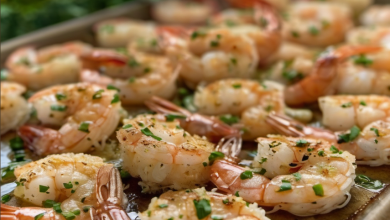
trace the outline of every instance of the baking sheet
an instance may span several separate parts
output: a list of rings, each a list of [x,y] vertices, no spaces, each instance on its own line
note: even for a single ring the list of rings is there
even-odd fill
[[[104,20],[117,17],[126,17],[140,19],[146,19],[150,18],[150,7],[149,3],[131,2],[118,6],[97,12],[85,17],[66,22],[31,33],[5,42],[1,44],[1,65],[12,51],[22,46],[31,45],[39,47],[74,40],[80,40],[95,45],[92,27],[94,23]],[[283,211],[279,211],[273,214],[267,216],[274,220],[291,220],[295,219],[306,220],[312,219],[325,220],[345,219],[390,220],[390,185],[390,166],[372,167],[360,166],[356,170],[357,174],[363,174],[369,176],[370,178],[377,179],[385,183],[385,188],[379,192],[373,192],[357,186],[354,186],[351,191],[352,198],[348,205],[342,209],[335,210],[328,214],[320,215],[309,217],[298,217]],[[147,207],[151,198],[159,195],[141,194],[141,189],[137,183],[139,180],[132,178],[124,180],[124,184],[129,185],[129,188],[125,190],[129,201],[127,212],[133,212],[144,211]],[[13,134],[2,137],[1,148],[1,168],[7,166],[9,151],[8,143],[6,140]],[[241,154],[242,158],[247,158],[249,151],[256,150],[256,144],[246,144]],[[2,195],[9,191],[7,186],[13,186],[2,184],[1,191]]]

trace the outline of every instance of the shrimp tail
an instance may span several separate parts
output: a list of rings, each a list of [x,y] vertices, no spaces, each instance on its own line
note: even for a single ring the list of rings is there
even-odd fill
[[[31,125],[23,125],[18,129],[17,133],[23,140],[26,146],[31,150],[38,155],[52,154],[61,152],[59,148],[60,144],[55,141],[60,139],[60,134],[56,131],[52,129],[46,128],[41,126]]]
[[[45,213],[42,218],[39,219],[43,220],[54,220],[58,219],[56,215],[52,209],[35,207],[27,207],[23,208],[10,206],[9,205],[1,204],[1,219],[4,220],[21,220],[19,219],[26,220],[34,220],[36,216],[40,214]]]
[[[131,220],[121,206],[123,202],[123,189],[119,171],[111,165],[105,165],[99,169],[97,176],[96,188],[96,192],[98,203],[97,209],[91,207],[90,211],[91,219],[96,220]]]
[[[381,48],[374,46],[343,46],[334,51],[331,51],[318,59],[315,67],[308,77],[297,83],[286,88],[284,92],[285,100],[288,105],[300,105],[306,103],[311,103],[316,101],[321,96],[335,94],[335,84],[337,80],[337,70],[338,64],[351,56],[356,55],[368,53],[377,52]]]
[[[159,113],[166,114],[179,113],[184,115],[188,117],[191,116],[192,113],[187,110],[180,107],[179,107],[173,103],[162,98],[155,96],[152,97],[152,98],[146,101],[145,100],[145,105],[151,109],[152,110]]]
[[[178,44],[179,39],[186,39],[190,37],[192,33],[195,29],[190,27],[186,27],[177,25],[176,26],[170,25],[171,26],[165,25],[167,26],[162,26],[158,27],[156,31],[158,36],[159,36],[160,40],[158,41],[161,48],[165,48],[169,46],[173,46]]]
[[[236,162],[238,156],[241,150],[242,146],[242,140],[241,136],[237,135],[231,135],[221,139],[216,147],[216,150],[225,154],[225,160],[229,160],[233,162]]]
[[[337,141],[335,134],[329,130],[311,127],[305,125],[286,116],[279,114],[273,113],[266,116],[266,122],[273,128],[280,133],[287,136],[298,137],[308,137],[324,139],[333,142]]]
[[[113,65],[118,66],[122,66],[126,65],[127,61],[127,56],[118,52],[106,49],[95,49],[88,53],[86,53],[81,55],[81,57],[84,61],[85,62],[90,62],[98,64]]]

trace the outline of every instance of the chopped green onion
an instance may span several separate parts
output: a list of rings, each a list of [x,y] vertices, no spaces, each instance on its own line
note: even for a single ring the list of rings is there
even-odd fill
[[[348,102],[341,105],[342,108],[347,108],[352,106],[352,102]]]
[[[92,98],[93,100],[102,98],[102,94],[104,91],[105,90],[101,89],[99,90],[93,94]]]
[[[301,139],[297,141],[296,144],[297,147],[305,147],[311,144],[307,141],[302,139]]]
[[[239,197],[239,191],[236,191],[235,194],[236,197]]]
[[[330,150],[332,153],[339,153],[339,149],[337,148],[333,145],[331,145]]]
[[[290,182],[286,180],[282,180],[282,183],[278,191],[276,192],[281,192],[291,190],[292,188],[292,186]]]
[[[120,92],[120,89],[112,85],[107,85],[107,89],[110,90],[115,90],[119,92]]]
[[[159,204],[159,206],[158,204],[159,208],[164,208],[168,207],[168,204]]]
[[[90,123],[88,122],[82,122],[79,127],[78,130],[84,132],[89,133],[89,127]]]
[[[379,189],[383,188],[383,184],[382,182],[378,180],[374,180],[364,175],[360,174],[358,174],[355,178],[355,182],[356,184],[368,189]]]
[[[39,185],[39,192],[47,192],[47,191],[50,187],[49,186]]]
[[[73,184],[69,181],[69,183],[63,183],[63,184],[66,189],[70,189],[73,188]]]
[[[361,130],[356,126],[355,126],[350,129],[350,133],[339,135],[339,138],[338,143],[341,143],[348,142],[352,141],[359,136]]]
[[[300,173],[293,173],[292,175],[295,177],[296,181],[302,180],[300,179],[302,178]]]
[[[120,100],[118,93],[116,93],[115,95],[114,93],[114,98],[112,99],[111,104],[113,104],[119,102]]]
[[[312,187],[315,193],[315,195],[323,197],[321,196],[324,196],[324,192],[322,184],[315,184],[317,185],[313,185],[313,187]]]
[[[208,159],[209,159],[209,165],[211,166],[217,158],[218,159],[223,159],[225,155],[221,152],[215,151],[211,153]]]
[[[235,83],[237,84],[233,84],[232,87],[236,89],[240,88],[243,86],[239,83]]]
[[[56,105],[51,105],[51,110],[54,111],[62,111],[60,112],[66,111],[67,107],[68,106]]]
[[[173,119],[186,119],[186,116],[182,115],[178,115],[168,114],[169,115],[165,115],[166,120],[167,122],[171,122],[175,120]]]
[[[58,101],[66,99],[68,97],[66,95],[59,93],[58,92],[55,96]]]
[[[240,174],[241,181],[242,180],[249,179],[253,177],[253,172],[248,170],[245,171]]]
[[[123,129],[125,129],[133,127],[132,124],[125,124],[127,125],[123,125],[122,128]]]
[[[379,131],[378,129],[373,127],[374,128],[370,128],[371,131],[375,131],[374,132],[378,138],[380,136]]]
[[[220,120],[226,124],[230,125],[238,123],[240,119],[239,117],[228,114],[224,115],[221,115],[219,118]]]
[[[42,212],[44,213],[41,213],[35,216],[34,219],[34,220],[38,220],[42,218],[46,213],[47,212]]]
[[[367,106],[366,102],[364,101],[360,101],[360,103],[359,104],[363,106]]]
[[[373,62],[373,60],[369,59],[363,54],[362,54],[358,56],[357,56],[354,58],[354,62],[355,64],[362,65],[366,67],[372,64]]]
[[[2,201],[2,203],[8,203],[6,202],[10,201],[11,197],[9,194],[4,194],[6,195],[3,195],[1,199]]]
[[[322,157],[326,155],[325,154],[324,150],[320,150],[319,152],[318,150],[318,155]]]
[[[211,214],[212,210],[211,208],[210,201],[205,199],[202,199],[198,201],[197,200],[193,200],[193,201],[197,215],[198,219],[202,219],[206,217]]]
[[[52,208],[53,206],[56,202],[53,200],[44,200],[46,201],[42,201],[42,206],[46,208]]]

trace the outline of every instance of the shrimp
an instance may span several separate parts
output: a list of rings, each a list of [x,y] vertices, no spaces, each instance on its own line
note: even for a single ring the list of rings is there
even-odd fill
[[[390,99],[388,96],[366,95],[351,96],[345,95],[341,95],[337,96],[327,96],[319,98],[319,105],[323,114],[323,118],[322,122],[324,126],[334,131],[341,131],[349,129],[356,125],[361,128],[362,128],[374,121],[381,120],[390,120]]]
[[[268,116],[267,121],[274,129],[278,130],[280,134],[296,137],[306,137],[326,140],[332,143],[339,149],[345,150],[355,155],[357,164],[368,165],[372,166],[389,165],[390,161],[389,147],[390,145],[390,122],[382,120],[373,121],[364,127],[362,131],[357,134],[354,139],[345,141],[342,137],[351,134],[351,131],[334,132],[326,129],[307,126],[290,118],[284,116],[272,114]]]
[[[298,44],[285,41],[284,43],[283,41],[278,51],[270,58],[269,57],[269,62],[272,63],[278,61],[291,61],[298,58],[303,59],[310,60],[314,60],[315,56],[318,51],[314,49]]]
[[[18,132],[30,149],[31,149],[38,155],[46,155],[55,153],[70,152],[78,153],[87,151],[92,147],[103,148],[105,141],[114,131],[120,120],[120,113],[121,107],[119,97],[115,90],[106,90],[99,86],[83,83],[78,83],[51,87],[35,94],[29,99],[36,111],[38,119],[44,126],[29,125],[25,125],[19,128]],[[60,129],[56,130],[47,126],[60,127]]]
[[[230,114],[236,116],[241,116],[235,126],[240,127],[243,132],[243,138],[246,140],[252,140],[260,136],[264,136],[275,131],[265,123],[266,116],[271,112],[283,113],[286,109],[283,99],[283,86],[277,83],[270,81],[265,81],[262,83],[252,80],[227,79],[217,81],[203,88],[201,86],[196,92],[194,98],[194,103],[197,108],[199,113],[209,115],[217,115]],[[292,108],[290,112],[295,112]]]
[[[9,71],[9,75],[7,76],[7,80],[17,82],[33,90],[38,90],[52,85],[77,82],[79,73],[82,67],[82,62],[77,55],[75,50],[81,53],[85,50],[89,49],[88,45],[76,42],[72,42],[62,45],[57,45],[44,48],[37,50],[32,47],[24,47],[17,50],[8,57],[5,64]]]
[[[189,112],[188,110],[181,108],[172,103],[168,101],[155,96],[154,96],[149,100],[144,103],[152,110],[159,113],[167,115],[179,115],[178,119],[182,128],[189,133],[194,135],[205,136],[208,140],[213,141],[218,141],[222,138],[228,136],[240,136],[240,132],[238,129],[228,126],[218,119],[213,117],[209,117],[204,115]]]
[[[157,45],[156,25],[152,22],[148,22],[144,21],[127,19],[113,19],[109,20],[106,20],[95,25],[96,35],[97,40],[99,45],[105,47],[126,47],[130,42],[134,42],[141,41],[153,45]]]
[[[349,62],[345,62],[346,59],[352,56],[362,54],[366,54],[380,51],[381,47],[369,46],[345,46],[328,52],[318,59],[310,74],[302,80],[292,85],[286,87],[284,94],[285,100],[288,105],[297,105],[307,103],[315,102],[320,96],[346,92],[354,94],[374,93],[379,94],[387,94],[388,92],[387,85],[389,81],[385,79],[389,77],[388,73],[384,72],[377,73],[369,70],[361,59],[362,58],[357,57],[353,60],[349,60]],[[359,83],[366,86],[357,86]]]
[[[290,7],[287,11],[288,17],[283,26],[283,36],[286,40],[305,45],[310,46],[324,47],[343,42],[346,33],[352,26],[352,14],[348,7],[342,4],[325,2],[306,2],[296,2],[290,5]]]
[[[152,10],[152,15],[154,19],[161,23],[170,24],[190,25],[199,24],[205,23],[208,18],[217,10],[217,4],[212,0],[203,0],[203,5],[199,2],[195,1],[187,1],[171,0],[169,1],[161,2],[157,2],[153,5]]]
[[[372,5],[361,15],[360,20],[363,25],[368,26],[377,26],[375,25],[382,26],[390,26],[390,6],[388,5]]]
[[[89,155],[68,153],[70,154],[52,155],[37,161],[32,162],[15,169],[15,173],[18,185],[14,191],[14,195],[37,206],[53,207],[54,208],[28,207],[19,208],[1,204],[2,219],[24,219],[28,220],[38,219],[37,216],[42,216],[40,219],[44,220],[65,219],[72,217],[72,219],[91,219],[90,211],[88,211],[93,209],[94,216],[92,219],[119,219],[128,220],[128,217],[121,207],[126,205],[127,201],[123,196],[122,186],[119,173],[112,165],[104,164],[101,158]],[[110,191],[110,197],[107,201],[107,187]],[[101,210],[97,215],[95,209]]]
[[[355,173],[354,156],[345,151],[334,153],[330,143],[322,140],[314,139],[304,139],[276,136],[272,136],[267,138],[258,138],[258,154],[252,166],[257,168],[261,174],[254,173],[252,171],[225,160],[218,159],[213,164],[211,168],[211,181],[222,191],[233,194],[234,193],[240,195],[245,201],[258,203],[261,206],[273,206],[274,208],[271,213],[278,210],[285,210],[295,215],[302,216],[307,216],[327,213],[335,209],[344,207],[349,201],[351,197],[349,191],[354,184]],[[245,173],[245,179],[241,176]]]
[[[123,128],[117,131],[117,137],[121,145],[123,164],[122,168],[127,171],[134,177],[139,177],[143,180],[138,184],[143,188],[143,192],[151,192],[163,190],[167,188],[179,190],[206,184],[208,182],[210,169],[207,165],[209,157],[215,146],[206,140],[196,135],[192,136],[180,126],[180,122],[176,119],[167,117],[167,119],[162,115],[140,115],[132,119],[125,119]]]
[[[281,21],[278,16],[276,11],[272,5],[266,1],[260,0],[248,0],[244,1],[234,1],[234,5],[241,8],[254,7],[254,13],[237,11],[228,11],[224,14],[222,14],[215,18],[211,23],[227,26],[232,31],[235,33],[248,36],[254,41],[260,61],[260,63],[264,63],[268,58],[278,50],[281,43]]]
[[[26,91],[25,87],[19,84],[10,82],[1,82],[1,122],[0,133],[1,135],[11,130],[15,129],[26,122],[30,115],[30,107],[26,100],[22,97],[22,93]]]
[[[103,67],[105,75],[101,75],[95,70],[88,70],[86,69],[81,72],[81,81],[98,84],[104,86],[110,85],[119,89],[119,95],[122,103],[126,105],[137,104],[139,105],[154,95],[158,95],[164,98],[171,98],[174,94],[176,90],[176,85],[175,83],[180,70],[180,66],[175,67],[170,63],[169,59],[163,56],[144,53],[137,51],[123,56],[123,59],[127,60],[127,65],[114,65],[102,63],[101,67]]]
[[[186,29],[174,27],[160,27],[158,31],[163,37],[164,50],[173,64],[182,66],[180,75],[188,86],[194,88],[201,82],[211,82],[225,78],[250,78],[254,73],[255,69],[258,64],[258,57],[254,41],[246,35],[235,33],[227,28],[212,28],[208,30],[202,30],[190,31]]]
[[[203,187],[198,189],[175,191],[169,191],[159,196],[152,199],[148,209],[140,214],[140,218],[144,220],[176,219],[190,220],[201,219],[209,220],[214,219],[247,220],[270,220],[265,215],[265,211],[261,208],[257,207],[257,204],[252,204],[246,205],[246,202],[242,200],[242,198],[231,195],[224,195],[219,193],[206,191]],[[203,216],[199,218],[199,212],[197,212],[196,203],[194,201],[200,202],[201,201],[208,201],[211,210]],[[158,208],[163,205],[167,206],[163,208]]]
[[[379,52],[372,54],[367,54],[367,58],[371,61],[370,68],[375,69],[379,71],[385,71],[390,72],[390,67],[388,64],[390,61],[390,27],[361,27],[350,30],[347,36],[347,43],[351,45],[360,45],[375,46],[379,46],[383,48]]]

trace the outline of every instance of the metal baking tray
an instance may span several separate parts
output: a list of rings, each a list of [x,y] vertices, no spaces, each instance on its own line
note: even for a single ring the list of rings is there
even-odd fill
[[[17,48],[28,45],[39,47],[75,40],[80,40],[96,46],[94,35],[92,28],[95,23],[111,18],[124,17],[146,20],[151,18],[150,13],[150,3],[146,2],[131,2],[94,13],[84,17],[65,22],[36,31],[7,41],[1,44],[1,67],[9,54]],[[282,211],[267,215],[270,218],[274,220],[336,220],[352,219],[361,220],[390,220],[390,166],[371,167],[365,166],[360,166],[356,169],[357,174],[364,174],[372,178],[382,181],[386,186],[378,192],[370,191],[358,186],[354,186],[351,191],[352,198],[348,205],[341,209],[335,210],[327,214],[320,215],[309,217],[298,217]],[[159,195],[141,194],[141,188],[137,185],[138,179],[132,178],[124,181],[124,184],[130,184],[129,188],[125,190],[129,201],[129,204],[126,211],[133,213],[146,210],[151,198]],[[4,140],[1,142],[1,168],[7,166],[9,160],[7,156],[9,152],[9,148]],[[247,157],[249,151],[256,150],[255,144],[247,144],[241,154],[243,158]],[[385,3],[389,0],[379,0],[378,3]],[[5,193],[3,186],[1,194]]]

